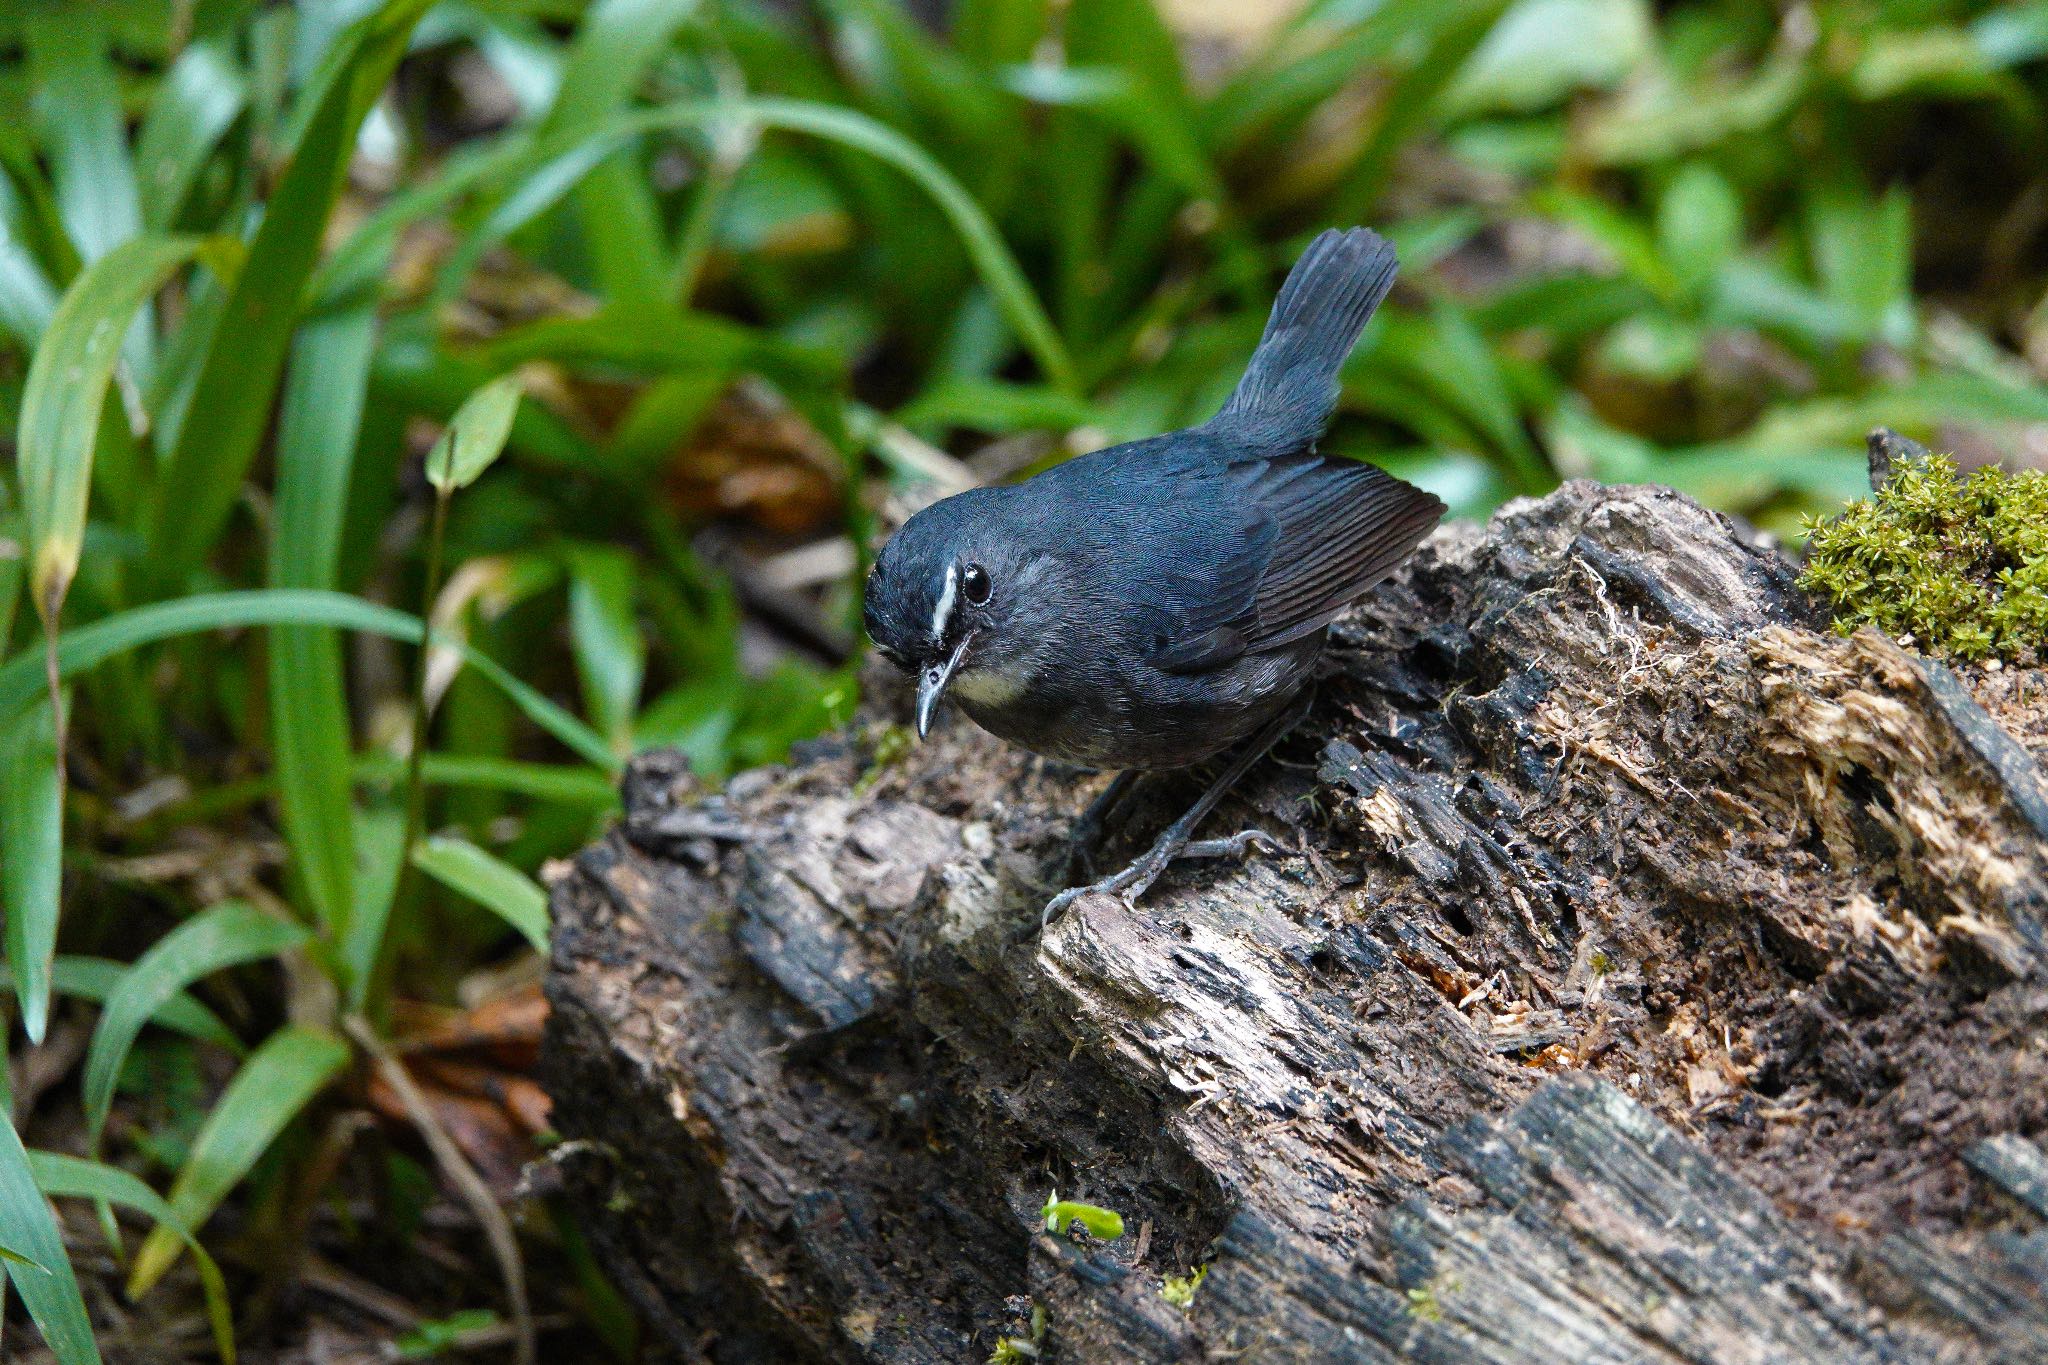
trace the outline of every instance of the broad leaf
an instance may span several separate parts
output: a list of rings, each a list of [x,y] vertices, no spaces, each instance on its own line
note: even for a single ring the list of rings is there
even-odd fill
[[[474,392],[459,408],[427,457],[426,474],[433,486],[446,493],[473,483],[500,455],[509,436],[522,393],[518,374],[506,374]]]

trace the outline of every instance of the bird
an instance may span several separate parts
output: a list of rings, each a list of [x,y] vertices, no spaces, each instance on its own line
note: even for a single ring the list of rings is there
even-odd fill
[[[1080,455],[1014,484],[970,489],[932,503],[908,519],[878,551],[863,588],[864,627],[882,657],[916,679],[914,723],[922,740],[946,700],[999,739],[1054,760],[1119,774],[1076,827],[1091,834],[1138,773],[1187,768],[1232,755],[1203,797],[1128,868],[1052,897],[1041,924],[1088,892],[1116,894],[1131,906],[1176,858],[1238,852],[1271,839],[1255,829],[1222,841],[1193,841],[1196,828],[1232,786],[1299,721],[1330,623],[1399,565],[1429,534],[1447,509],[1438,498],[1367,463],[1317,450],[1340,395],[1339,371],[1399,271],[1395,250],[1368,227],[1321,232],[1289,271],[1244,374],[1218,412],[1205,424]]]

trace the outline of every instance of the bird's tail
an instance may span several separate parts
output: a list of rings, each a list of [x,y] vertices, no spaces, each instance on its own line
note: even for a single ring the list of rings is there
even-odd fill
[[[1376,233],[1363,227],[1321,232],[1294,266],[1280,290],[1261,339],[1242,379],[1210,426],[1258,446],[1282,450],[1303,448],[1321,436],[1339,396],[1338,372],[1363,329],[1392,286],[1399,266],[1393,248]]]

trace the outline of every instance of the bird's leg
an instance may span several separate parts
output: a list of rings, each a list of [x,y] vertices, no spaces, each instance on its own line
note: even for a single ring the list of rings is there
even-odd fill
[[[1185,814],[1168,827],[1145,854],[1117,873],[1095,883],[1062,891],[1048,902],[1041,919],[1042,928],[1081,896],[1092,893],[1117,894],[1130,905],[1178,858],[1192,853],[1198,856],[1220,856],[1226,853],[1241,853],[1259,841],[1277,848],[1279,844],[1261,831],[1249,830],[1223,840],[1189,842],[1196,828],[1245,774],[1306,716],[1310,700],[1305,696],[1267,725],[1232,758],[1227,767]]]
[[[1089,805],[1070,829],[1067,860],[1063,870],[1070,873],[1077,866],[1092,877],[1094,851],[1101,838],[1109,817],[1134,788],[1142,774],[1136,770],[1126,770],[1117,774],[1103,790]]]

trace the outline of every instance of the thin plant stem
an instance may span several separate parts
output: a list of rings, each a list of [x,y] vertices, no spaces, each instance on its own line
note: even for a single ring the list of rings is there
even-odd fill
[[[367,1020],[353,1014],[344,1020],[344,1029],[362,1047],[379,1074],[398,1097],[436,1161],[478,1221],[500,1269],[513,1321],[516,1365],[536,1365],[535,1332],[519,1246],[510,1221],[490,1189],[453,1140],[410,1075]]]
[[[430,720],[429,676],[434,638],[433,609],[439,593],[451,489],[437,487],[427,543],[420,612],[424,629],[416,661],[408,751],[404,782],[405,816],[399,871],[393,890],[393,910],[406,903],[416,883],[417,873],[410,854],[421,837],[424,821],[425,787],[423,772]],[[382,1007],[384,992],[375,989],[375,983],[388,975],[391,915],[386,917],[384,936],[372,958],[372,988],[362,996],[373,1011]]]

